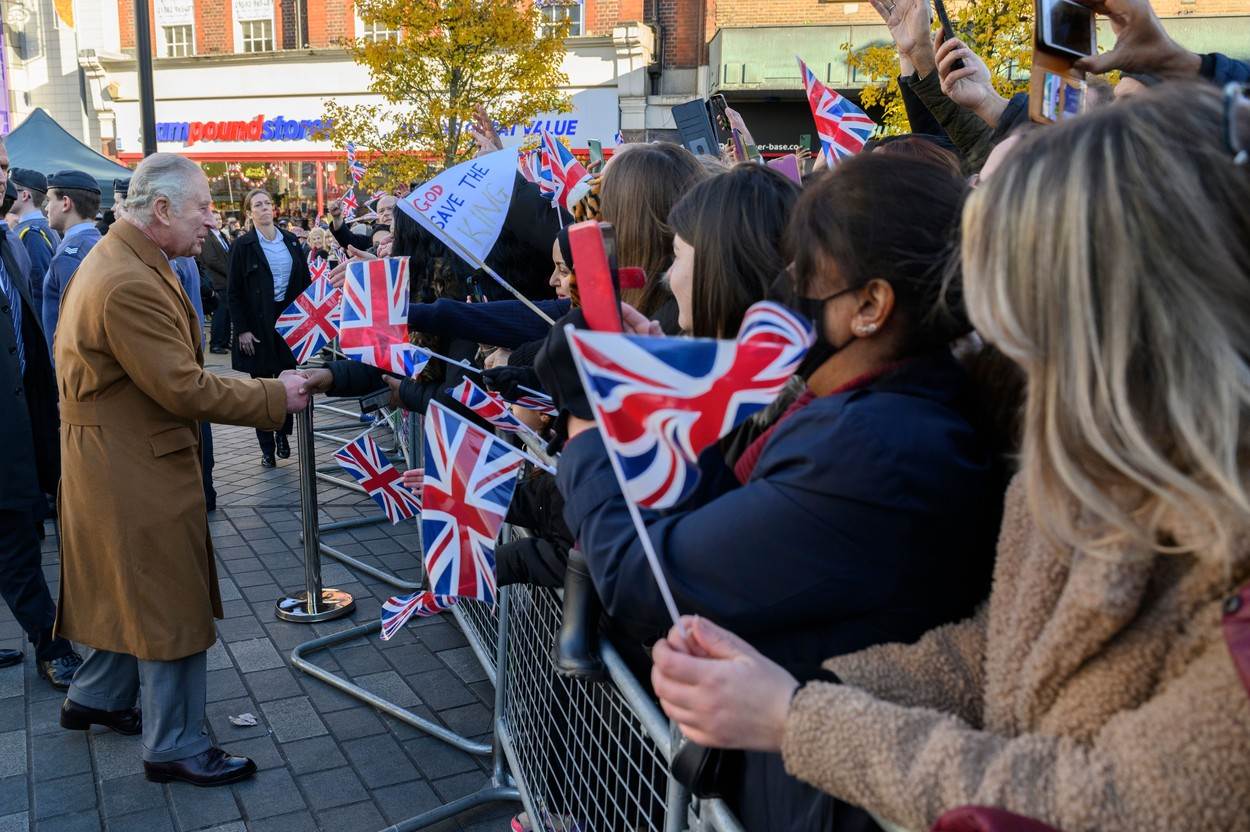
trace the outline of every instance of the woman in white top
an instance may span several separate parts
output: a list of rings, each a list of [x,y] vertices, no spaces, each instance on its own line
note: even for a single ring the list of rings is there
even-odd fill
[[[270,194],[262,189],[252,189],[244,200],[243,209],[251,221],[251,229],[239,238],[231,251],[227,294],[231,316],[237,334],[232,349],[232,367],[256,378],[274,378],[283,370],[295,368],[296,363],[289,347],[275,329],[276,319],[310,283],[307,262],[295,236],[274,225],[274,203]],[[291,455],[287,437],[293,432],[290,417],[278,433],[257,431],[263,467],[270,468],[276,466],[276,457],[287,458]]]

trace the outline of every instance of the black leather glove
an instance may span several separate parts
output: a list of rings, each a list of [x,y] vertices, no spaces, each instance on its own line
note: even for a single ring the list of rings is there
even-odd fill
[[[488,389],[497,392],[510,401],[514,401],[527,393],[519,387],[527,387],[538,391],[543,389],[538,375],[532,367],[498,366],[483,372],[482,377]]]
[[[535,369],[545,391],[552,396],[561,411],[567,411],[579,418],[588,420],[593,418],[593,413],[579,377],[564,328],[568,324],[573,324],[576,329],[588,329],[581,309],[573,309],[552,327],[535,359]]]

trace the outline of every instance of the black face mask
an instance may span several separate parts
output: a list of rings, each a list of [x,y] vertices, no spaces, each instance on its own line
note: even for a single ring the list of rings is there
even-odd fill
[[[844,294],[854,291],[856,287],[847,288],[821,298],[809,298],[801,296],[794,290],[793,281],[788,271],[778,276],[768,291],[769,299],[774,300],[800,313],[814,324],[815,340],[794,374],[806,379],[836,353],[847,346],[850,341],[840,345],[833,344],[828,340],[824,331],[824,310],[827,303]]]

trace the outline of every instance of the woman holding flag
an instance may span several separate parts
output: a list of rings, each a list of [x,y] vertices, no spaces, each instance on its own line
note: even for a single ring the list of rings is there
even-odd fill
[[[798,678],[812,678],[824,658],[885,641],[910,641],[931,627],[968,614],[986,592],[1003,484],[988,442],[974,429],[966,379],[947,346],[970,328],[958,305],[940,312],[951,236],[964,195],[963,182],[943,169],[912,159],[870,155],[849,160],[802,192],[791,221],[792,305],[816,321],[819,338],[801,369],[809,389],[729,467],[714,444],[701,457],[702,484],[687,502],[642,515],[678,609],[725,623]],[[573,370],[566,332],[556,328],[536,363],[546,388],[569,413],[569,436],[557,475],[569,527],[578,540],[603,603],[616,623],[648,645],[671,623],[577,373]],[[720,783],[726,794],[740,795],[736,808],[747,830],[829,830],[867,822],[860,813],[787,776],[777,754],[747,754],[741,783]],[[693,418],[723,419],[729,403],[705,397]]]

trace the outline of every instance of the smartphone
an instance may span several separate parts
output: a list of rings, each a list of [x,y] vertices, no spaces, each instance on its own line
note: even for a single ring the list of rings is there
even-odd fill
[[[708,155],[720,157],[720,141],[709,115],[709,104],[701,98],[672,106],[672,114],[684,146],[694,155]]]
[[[934,5],[943,33],[943,41],[949,41],[956,37],[946,9],[943,0],[934,0]],[[955,61],[952,67],[952,71],[962,69],[966,66],[961,58]]]
[[[590,162],[602,164],[604,160],[601,141],[593,140],[588,140],[589,156]]]
[[[623,327],[620,310],[620,289],[615,260],[615,239],[612,225],[591,220],[569,226],[569,241],[574,261],[577,265],[577,281],[581,307],[589,328],[597,331],[622,332]]]
[[[799,136],[798,143],[798,147],[801,149],[805,149],[809,151],[813,151],[812,142],[812,134],[803,134]]]
[[[735,161],[742,162],[747,161],[748,157],[740,131],[735,128],[732,131],[732,144],[734,152]]]
[[[722,94],[714,94],[708,98],[711,113],[715,122],[722,132],[729,132],[731,128],[729,122],[726,112],[728,106],[726,100]]]
[[[360,406],[362,413],[370,413],[375,412],[381,408],[388,405],[391,395],[391,389],[387,387],[376,392],[360,398]]]
[[[1096,48],[1095,16],[1092,10],[1070,0],[1041,0],[1041,24],[1040,43],[1049,50],[1065,55],[1079,58],[1092,56]]]

